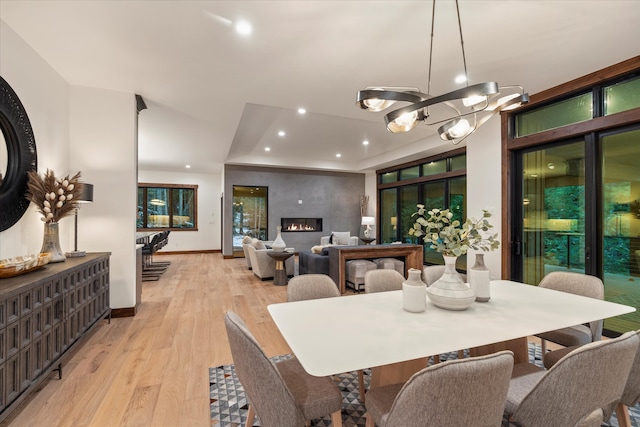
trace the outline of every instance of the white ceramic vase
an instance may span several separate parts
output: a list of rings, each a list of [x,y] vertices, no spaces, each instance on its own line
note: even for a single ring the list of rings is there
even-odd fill
[[[427,295],[433,304],[440,308],[451,310],[466,310],[475,300],[475,295],[472,289],[466,284],[462,280],[455,270],[455,265],[457,257],[448,256],[444,256],[445,266],[445,271],[442,277],[427,288]]]
[[[479,253],[475,255],[475,263],[468,272],[469,281],[471,288],[475,294],[475,301],[482,302],[486,302],[490,300],[490,272],[484,263],[484,254]]]
[[[403,297],[403,309],[409,312],[424,312],[426,309],[426,294],[427,288],[425,283],[421,279],[421,271],[418,269],[411,268],[408,272],[409,277],[402,283]]]
[[[281,236],[281,231],[282,227],[281,226],[277,226],[277,233],[276,237],[271,246],[273,251],[276,252],[282,252],[286,249],[286,245],[284,241]]]

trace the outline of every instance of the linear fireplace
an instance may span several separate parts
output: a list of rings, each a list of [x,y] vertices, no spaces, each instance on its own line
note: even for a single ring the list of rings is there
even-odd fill
[[[281,224],[283,232],[315,232],[322,231],[322,218],[281,218]]]

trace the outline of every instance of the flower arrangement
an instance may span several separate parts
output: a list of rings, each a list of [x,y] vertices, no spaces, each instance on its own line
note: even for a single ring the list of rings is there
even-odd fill
[[[460,256],[466,254],[469,249],[488,251],[497,249],[500,243],[497,239],[497,233],[486,237],[482,234],[487,232],[493,227],[488,220],[491,216],[490,212],[483,210],[483,217],[478,220],[469,218],[462,224],[457,220],[452,220],[453,214],[447,209],[443,210],[437,209],[426,211],[424,205],[417,204],[418,210],[411,215],[416,218],[414,225],[409,231],[409,236],[421,237],[425,243],[431,243],[431,248],[446,256]]]
[[[67,216],[73,213],[77,205],[77,197],[82,193],[82,183],[79,182],[80,172],[70,178],[68,175],[61,179],[56,178],[53,171],[47,169],[43,177],[35,171],[28,171],[28,190],[27,199],[37,205],[39,212],[43,215],[41,220],[46,223],[54,223]]]

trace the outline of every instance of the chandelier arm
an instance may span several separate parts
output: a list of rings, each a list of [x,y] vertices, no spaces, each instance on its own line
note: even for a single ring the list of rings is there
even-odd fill
[[[404,114],[411,113],[417,110],[421,110],[429,106],[437,104],[442,102],[455,100],[465,98],[474,95],[490,95],[498,93],[498,84],[495,82],[486,82],[458,89],[448,93],[427,99],[417,103],[389,112],[385,117],[385,123],[388,124]]]
[[[362,109],[370,109],[365,105],[365,101],[375,99],[393,101],[400,101],[414,103],[420,102],[428,98],[430,96],[417,91],[380,90],[374,89],[367,89],[358,91],[357,95],[356,104]]]

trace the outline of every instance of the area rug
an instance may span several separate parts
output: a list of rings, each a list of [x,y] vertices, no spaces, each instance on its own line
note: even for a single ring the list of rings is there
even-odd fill
[[[233,365],[223,365],[209,369],[211,424],[222,427],[233,427],[244,426],[248,409],[248,402],[242,386],[236,376]],[[342,410],[343,426],[348,427],[365,427],[364,415],[366,410],[359,400],[358,382],[356,372],[335,375],[333,378],[343,395],[343,406]],[[532,363],[542,366],[541,347],[529,342],[529,358]],[[633,427],[640,427],[640,404],[630,409],[631,422]],[[310,426],[322,427],[331,425],[330,415],[321,419],[311,421]],[[457,352],[452,352],[440,356],[441,361],[457,358]],[[619,427],[615,414],[608,423],[602,426]],[[275,356],[274,361],[289,359],[291,355]],[[367,387],[370,371],[365,370],[365,380]],[[260,426],[259,418],[256,417],[253,426]],[[511,426],[505,418],[502,425],[506,427]]]

